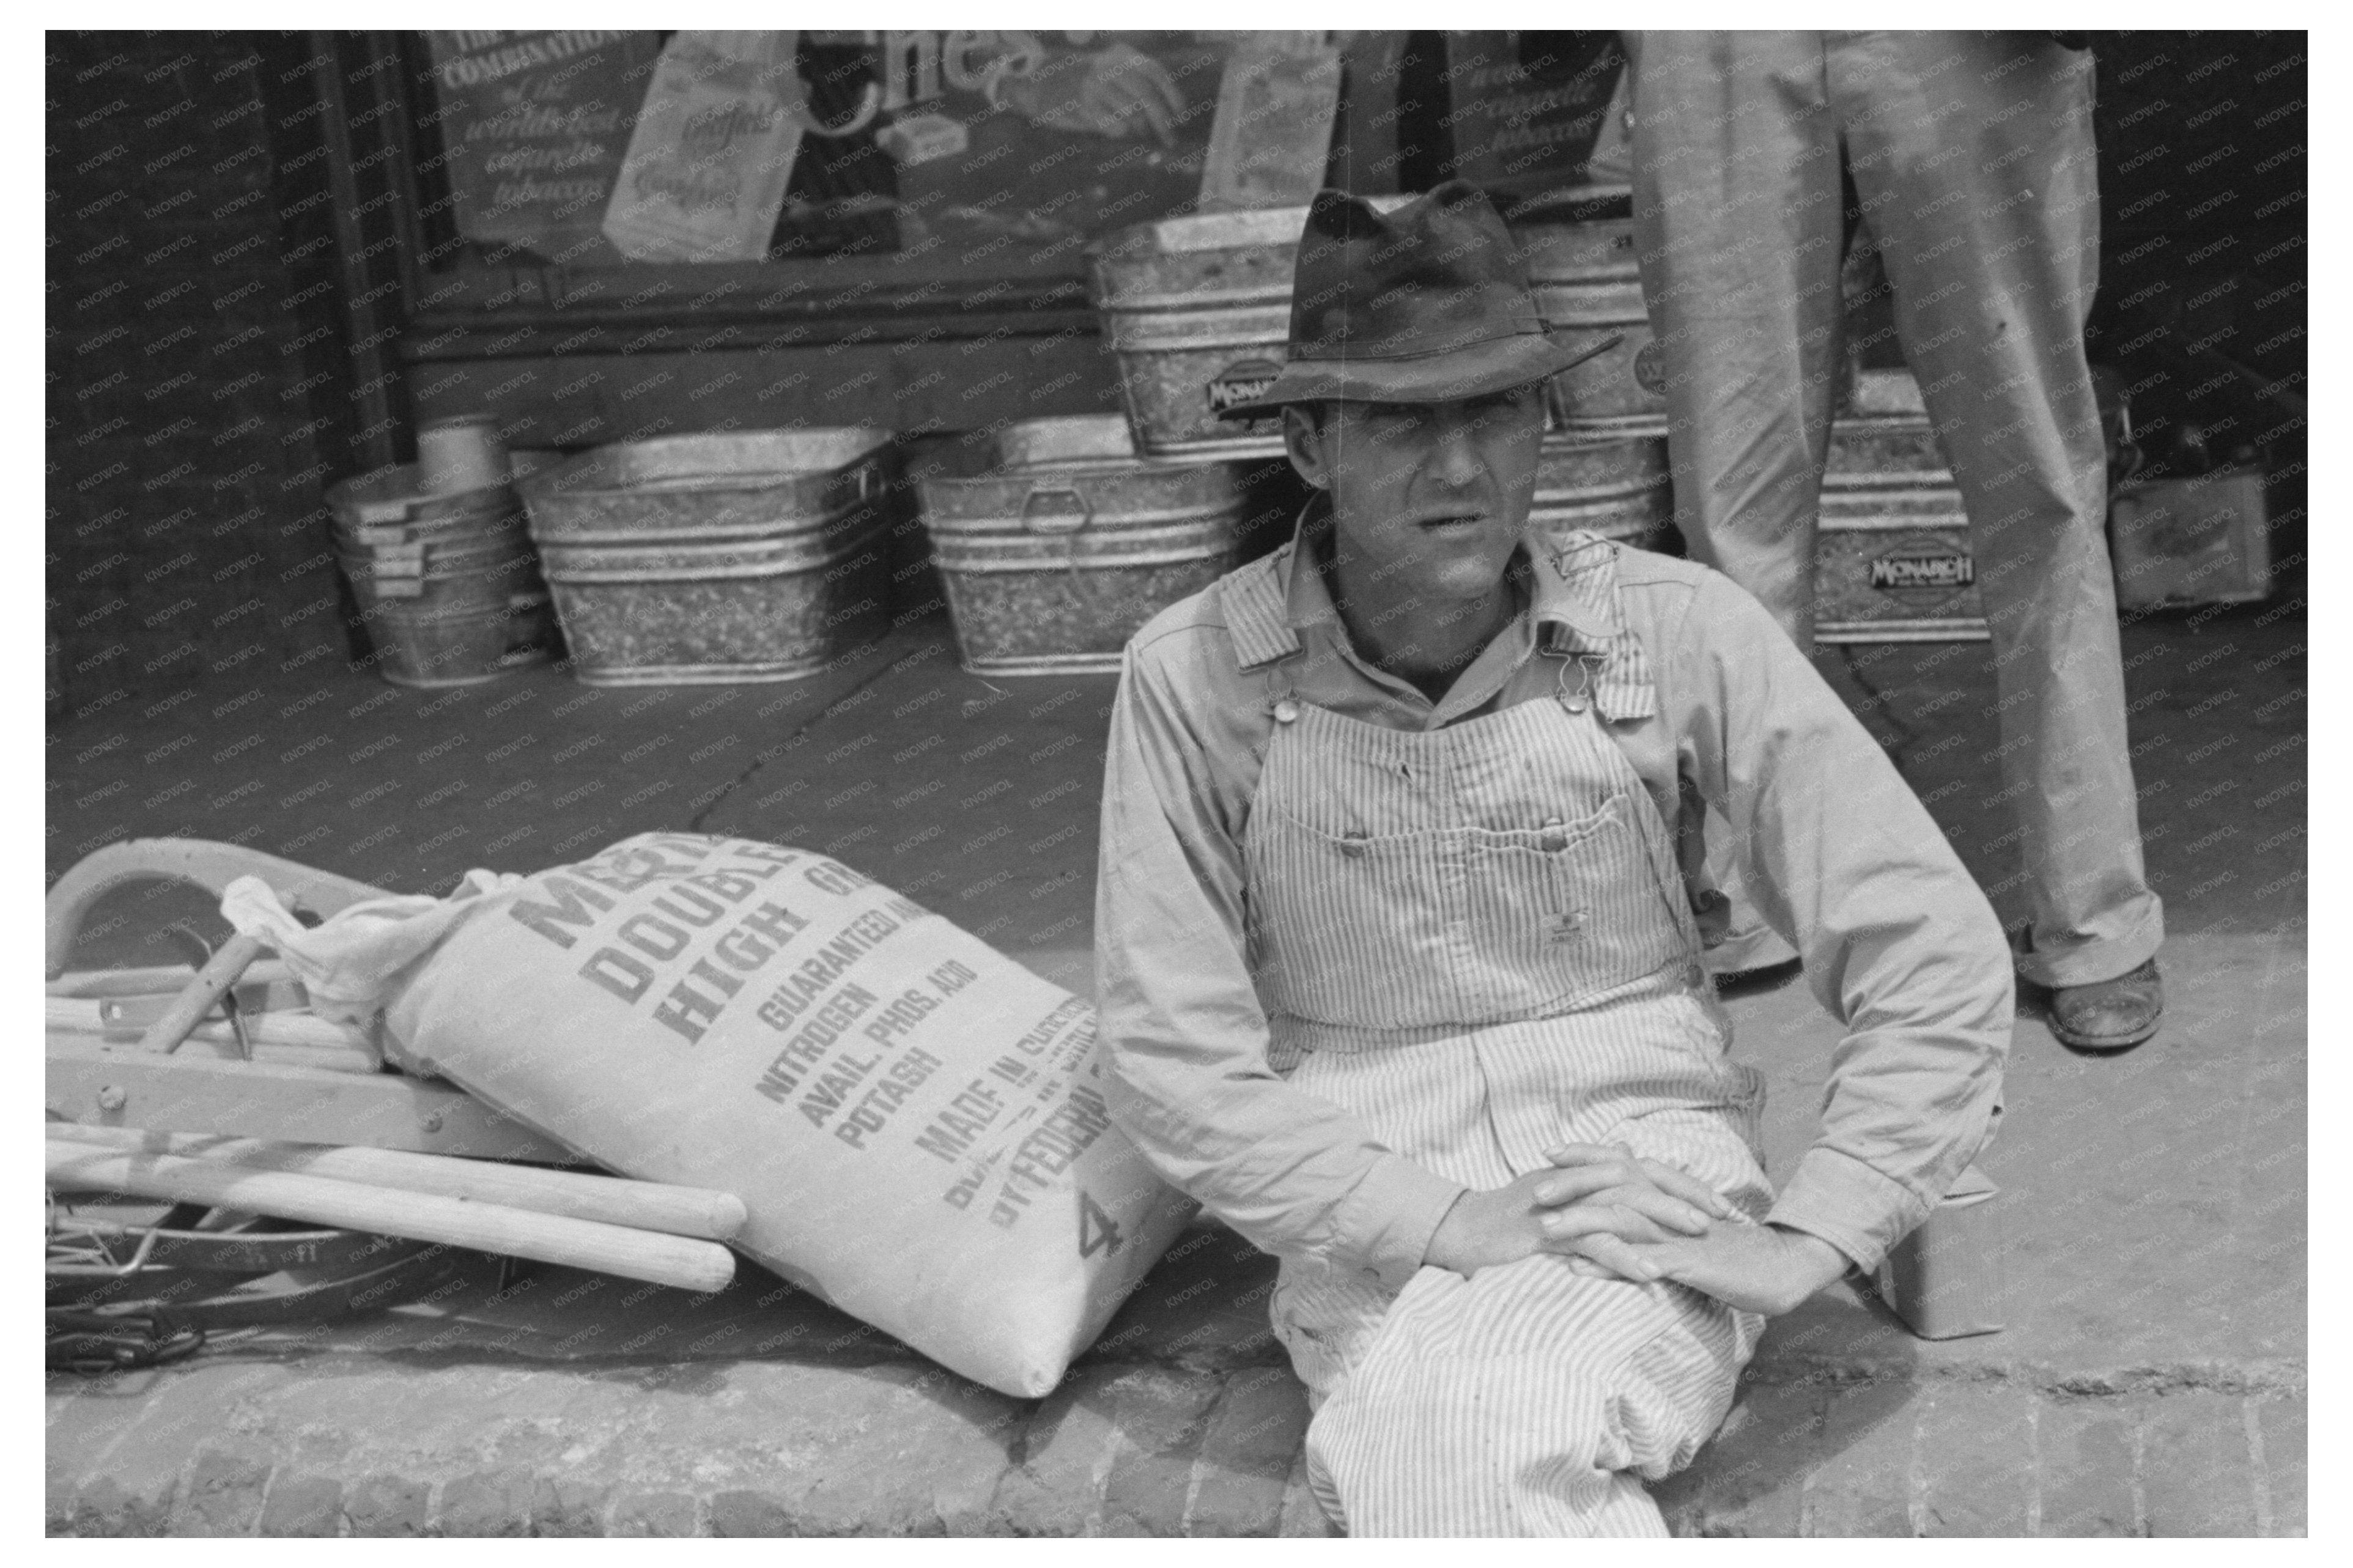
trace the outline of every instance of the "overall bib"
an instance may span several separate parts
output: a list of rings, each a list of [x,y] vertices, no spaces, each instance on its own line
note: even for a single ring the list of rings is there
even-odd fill
[[[1726,1059],[1729,1031],[1698,961],[1700,945],[1666,826],[1597,711],[1569,692],[1429,732],[1396,732],[1292,699],[1278,666],[1270,678],[1275,723],[1245,835],[1250,958],[1271,1027],[1270,1065],[1294,1083],[1349,1109],[1392,1150],[1477,1190],[1546,1168],[1545,1150],[1566,1141],[1616,1144],[1692,1172],[1755,1219],[1773,1200],[1757,1158],[1762,1077]],[[1562,1256],[1540,1255],[1464,1277],[1424,1266],[1399,1293],[1349,1267],[1285,1259],[1271,1315],[1316,1410],[1305,1441],[1311,1482],[1333,1519],[1354,1535],[1662,1535],[1662,1520],[1640,1482],[1681,1468],[1721,1423],[1764,1321],[1672,1283],[1643,1286],[1577,1276]]]

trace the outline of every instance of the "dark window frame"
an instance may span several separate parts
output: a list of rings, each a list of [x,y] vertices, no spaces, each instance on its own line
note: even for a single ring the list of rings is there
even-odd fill
[[[1048,242],[965,248],[940,241],[921,251],[782,258],[757,262],[577,267],[531,261],[433,270],[431,262],[461,244],[450,217],[447,184],[430,167],[431,73],[419,34],[387,31],[328,35],[339,69],[327,74],[328,109],[345,128],[341,154],[348,207],[362,209],[345,227],[362,253],[396,235],[390,264],[365,268],[360,292],[396,278],[403,308],[402,359],[409,363],[543,353],[596,353],[712,346],[769,348],[944,336],[964,338],[1095,331],[1083,241],[1074,236]],[[366,220],[380,207],[389,209],[374,226]]]

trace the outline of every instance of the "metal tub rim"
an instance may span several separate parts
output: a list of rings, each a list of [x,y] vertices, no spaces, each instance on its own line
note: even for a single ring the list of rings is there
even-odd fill
[[[579,683],[599,686],[685,685],[780,683],[810,678],[842,662],[843,653],[835,652],[803,660],[754,662],[741,664],[693,663],[600,666],[583,663],[580,655],[573,656],[571,673]]]
[[[1272,359],[1282,360],[1290,332],[1290,306],[1287,297],[1273,303],[1226,306],[1179,313],[1103,313],[1104,338],[1114,353],[1132,354],[1205,351],[1222,348],[1273,346]]]
[[[1124,652],[1099,653],[1044,654],[995,658],[968,656],[959,651],[958,666],[968,674],[1008,677],[1117,674],[1124,669]]]
[[[877,518],[861,531],[813,548],[806,537],[751,541],[692,540],[681,543],[613,546],[597,544],[541,546],[541,573],[550,583],[618,585],[732,579],[805,575],[837,566],[887,538],[891,529],[887,519]]]
[[[697,432],[602,446],[529,479],[519,487],[532,536],[544,544],[621,546],[658,542],[790,537],[818,530],[886,494],[894,437],[877,427],[852,426],[733,432]],[[664,518],[657,507],[682,513],[697,505],[722,513],[719,519]],[[715,461],[741,450],[754,457],[761,447],[787,449],[759,461]],[[612,513],[635,503],[649,509],[640,517],[619,520]],[[789,461],[793,447],[817,447],[806,461]],[[726,516],[729,509],[753,509],[756,515]]]
[[[1110,572],[1155,566],[1176,565],[1215,557],[1229,551],[1233,535],[1231,515],[1222,515],[1080,544],[1084,535],[1068,535],[1067,548],[1051,539],[1002,535],[959,540],[943,549],[936,540],[933,560],[943,573],[1007,573]]]
[[[1250,461],[1284,456],[1287,450],[1280,434],[1271,436],[1246,435],[1230,438],[1204,438],[1170,440],[1146,440],[1141,443],[1146,456],[1191,460]]]

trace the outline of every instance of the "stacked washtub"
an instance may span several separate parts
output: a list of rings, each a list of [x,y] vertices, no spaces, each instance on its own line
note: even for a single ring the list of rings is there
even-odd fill
[[[939,453],[917,485],[966,669],[991,674],[1116,672],[1125,641],[1160,609],[1199,589],[1284,536],[1305,494],[1282,455],[1278,421],[1222,421],[1217,411],[1270,382],[1283,354],[1295,254],[1304,207],[1173,218],[1117,231],[1091,249],[1094,299],[1118,364],[1125,414],[1039,419],[976,432],[966,450]]]
[[[1829,643],[1988,640],[1989,636],[1976,586],[1969,528],[1959,489],[1945,461],[1913,375],[1904,368],[1856,372],[1833,423],[1823,483],[1815,555],[1815,640]]]
[[[369,634],[376,673],[394,684],[429,688],[475,684],[554,657],[557,646],[550,603],[511,478],[529,471],[530,458],[516,453],[512,469],[502,450],[479,469],[453,478],[430,461],[392,465],[339,482],[326,493],[334,551]]]
[[[1250,538],[1280,510],[1253,504],[1253,496],[1277,479],[1265,461],[1155,461],[1140,455],[1127,423],[1118,415],[1042,418],[976,433],[986,440],[964,465],[936,456],[917,482],[934,556],[945,588],[964,668],[979,674],[1009,675],[1116,673],[1126,641],[1160,609],[1203,588],[1239,563]]]
[[[1222,419],[1222,410],[1265,389],[1285,358],[1296,256],[1307,209],[1295,207],[1168,218],[1115,232],[1091,249],[1093,297],[1118,367],[1125,415],[1037,419],[974,433],[964,446],[930,456],[916,485],[967,670],[994,674],[1116,671],[1124,643],[1153,614],[1285,536],[1306,494],[1284,459],[1279,418]],[[1531,522],[1553,533],[1582,528],[1652,548],[1673,542],[1662,411],[1638,405],[1634,425],[1584,388],[1604,387],[1624,403],[1630,346],[1560,389],[1545,447]],[[1607,271],[1630,270],[1630,249],[1606,241]],[[1627,330],[1622,300],[1612,299],[1617,314],[1596,322],[1595,334]],[[1634,319],[1641,319],[1640,285],[1628,281]],[[1375,198],[1387,210],[1413,198]]]
[[[1821,494],[1815,565],[1818,641],[1982,640],[1987,634],[1977,596],[1966,516],[1911,374],[1902,369],[1862,371],[1850,360],[1842,368]],[[1586,338],[1621,334],[1618,346],[1556,376],[1553,389],[1563,434],[1548,446],[1535,514],[1650,546],[1680,550],[1670,478],[1665,366],[1646,314],[1630,217],[1527,228],[1520,235],[1541,313],[1551,326]],[[1849,266],[1850,315],[1857,294],[1876,286],[1869,266]]]
[[[601,686],[789,681],[807,676],[880,637],[889,625],[889,547],[900,508],[897,455],[890,431],[868,428],[820,428],[684,435],[599,447],[528,480],[522,488],[532,533],[580,682]]]
[[[1549,391],[1556,429],[1546,440],[1531,523],[1552,533],[1586,529],[1640,547],[1681,553],[1682,542],[1674,528],[1663,381],[1642,298],[1630,218],[1605,219],[1526,226],[1516,231],[1540,315],[1553,331],[1578,345],[1618,338],[1615,345],[1553,377]]]
[[[1285,360],[1296,250],[1307,209],[1297,207],[1164,220],[1124,231],[1099,246],[1093,256],[1096,299],[1120,371],[1127,415],[1140,451],[1162,459],[1281,458],[1281,425],[1273,417],[1229,422],[1219,412],[1263,390]],[[1662,403],[1654,380],[1637,375],[1649,332],[1634,268],[1630,222],[1539,226],[1520,232],[1541,314],[1575,342],[1624,335],[1619,346],[1556,377],[1548,395],[1549,419],[1530,522],[1552,534],[1583,529],[1648,548],[1674,547]],[[1413,197],[1374,197],[1373,206],[1389,211]]]

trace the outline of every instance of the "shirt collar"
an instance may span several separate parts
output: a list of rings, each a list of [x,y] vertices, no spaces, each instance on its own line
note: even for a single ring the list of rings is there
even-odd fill
[[[1617,595],[1617,545],[1584,531],[1556,535],[1531,529],[1522,538],[1530,591],[1529,608],[1542,651],[1558,656],[1578,656],[1591,672],[1598,705],[1612,719],[1649,716],[1655,709],[1655,698],[1641,642],[1626,628]],[[1339,619],[1320,566],[1316,545],[1330,530],[1330,500],[1319,493],[1301,511],[1292,540],[1259,572],[1243,571],[1228,579],[1223,598],[1239,662],[1246,669],[1287,658],[1302,649],[1301,630]]]
[[[1588,534],[1553,535],[1531,529],[1523,535],[1522,553],[1529,568],[1530,610],[1546,647],[1564,652],[1604,652],[1624,632],[1615,590],[1614,553],[1607,541]],[[1331,528],[1330,499],[1319,493],[1301,510],[1293,538],[1274,566],[1275,601],[1266,604],[1263,595],[1252,596],[1242,615],[1253,623],[1248,641],[1267,652],[1244,654],[1244,664],[1263,662],[1298,649],[1298,638],[1282,634],[1338,619],[1322,568],[1320,549]]]

